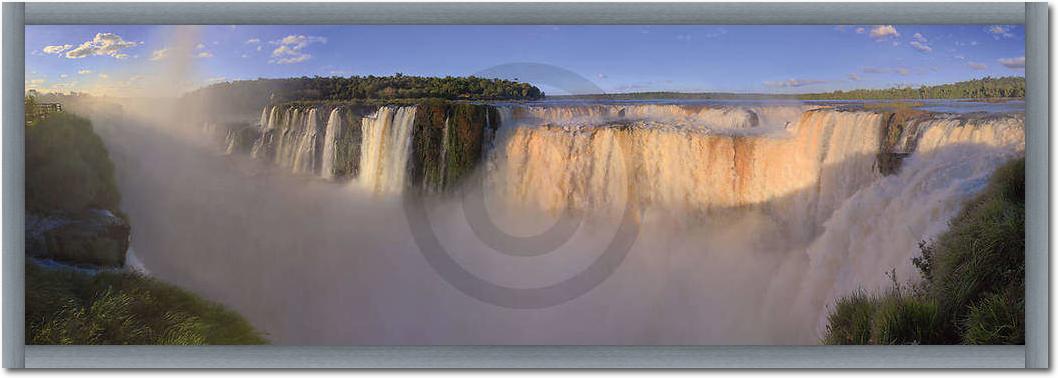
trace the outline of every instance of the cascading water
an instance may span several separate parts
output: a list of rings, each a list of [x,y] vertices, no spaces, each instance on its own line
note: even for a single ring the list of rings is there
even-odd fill
[[[321,161],[321,176],[326,179],[331,180],[335,179],[334,166],[334,161],[336,158],[336,152],[338,135],[343,126],[340,112],[340,108],[336,108],[331,111],[327,121],[323,146]]]
[[[416,107],[383,106],[374,115],[363,118],[362,123],[363,142],[361,148],[359,183],[368,190],[377,193],[400,193],[405,187],[405,178],[407,174],[408,160],[411,153],[411,140],[413,133]]]
[[[888,286],[891,269],[901,281],[918,277],[910,259],[918,253],[918,242],[941,233],[967,200],[980,191],[996,167],[1024,150],[1024,122],[1021,114],[955,115],[916,112],[896,123],[888,112],[796,105],[717,106],[659,104],[529,105],[450,104],[379,108],[365,118],[355,106],[307,108],[282,105],[263,109],[255,146],[263,160],[282,166],[279,152],[303,151],[309,130],[317,129],[316,173],[335,182],[305,184],[268,175],[238,177],[206,157],[168,158],[181,152],[163,142],[123,156],[156,155],[154,162],[202,162],[193,169],[177,169],[183,180],[129,163],[122,179],[153,194],[130,197],[146,261],[154,273],[232,304],[281,344],[810,344],[818,342],[828,305],[856,289],[880,290]],[[641,231],[623,264],[606,281],[581,297],[541,311],[512,310],[477,301],[446,284],[422,259],[399,202],[380,201],[378,194],[395,195],[438,176],[444,185],[469,177],[450,173],[470,166],[485,179],[484,196],[498,227],[515,234],[534,235],[567,208],[590,219],[559,250],[538,257],[508,256],[482,244],[468,227],[460,195],[446,195],[449,185],[427,192],[431,224],[455,260],[476,276],[509,287],[542,287],[574,276],[614,237],[606,228],[630,189]],[[207,196],[186,189],[186,182],[206,182]],[[887,154],[901,156],[891,171],[880,168]],[[298,214],[311,222],[292,222],[274,214]],[[175,221],[191,229],[170,230]],[[188,231],[204,237],[187,240]]]

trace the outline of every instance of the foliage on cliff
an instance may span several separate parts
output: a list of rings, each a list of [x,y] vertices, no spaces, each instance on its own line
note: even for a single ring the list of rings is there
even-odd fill
[[[94,132],[91,123],[85,119],[68,113],[58,112],[40,120],[35,120],[25,129],[26,207],[28,211],[40,213],[78,212],[91,208],[102,208],[116,212],[120,198],[114,176],[114,166],[102,141]]]
[[[829,313],[826,333],[822,341],[828,344],[1024,344],[1024,253],[1025,243],[1024,220],[1024,157],[1007,164],[996,171],[984,192],[966,204],[965,208],[950,223],[950,229],[932,241],[922,243],[920,256],[912,259],[922,276],[922,281],[911,286],[896,284],[884,294],[857,293],[840,299]]]
[[[26,344],[73,345],[223,344],[262,344],[266,341],[239,315],[193,294],[151,278],[133,273],[113,271],[99,272],[92,275],[72,270],[48,269],[29,263],[26,267]]]
[[[1024,98],[1026,85],[1024,77],[1004,77],[998,78],[986,77],[984,78],[934,86],[906,87],[882,89],[863,89],[799,95],[799,99],[814,100],[846,100],[869,99],[978,99],[1001,98]]]
[[[419,105],[416,115],[413,139],[413,149],[414,153],[409,174],[415,186],[429,191],[451,189],[471,175],[482,157],[488,133],[493,133],[498,125],[499,116],[494,108],[490,106],[439,101],[430,101]]]

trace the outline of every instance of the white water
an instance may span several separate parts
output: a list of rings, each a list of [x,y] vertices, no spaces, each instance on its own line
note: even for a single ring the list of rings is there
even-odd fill
[[[331,181],[335,178],[334,171],[334,160],[336,157],[336,144],[339,136],[338,134],[342,129],[340,108],[334,108],[330,114],[326,126],[323,148],[321,166],[321,176]]]
[[[758,110],[754,128],[747,113],[733,110],[707,116],[655,118],[627,114],[678,112],[673,108],[633,109],[614,119],[594,116],[604,110],[540,110],[523,117],[517,107],[500,109],[503,120],[485,164],[489,210],[501,228],[513,234],[532,235],[553,221],[556,211],[571,207],[603,220],[586,224],[555,252],[532,258],[506,256],[483,245],[468,228],[459,202],[441,198],[431,203],[430,219],[441,242],[465,269],[489,281],[513,287],[540,287],[571,277],[590,263],[613,236],[612,209],[624,206],[626,173],[631,176],[641,232],[624,263],[608,280],[579,299],[541,310],[514,310],[480,302],[457,291],[426,264],[411,236],[400,205],[379,199],[378,193],[396,194],[404,189],[415,108],[384,108],[363,121],[362,177],[346,185],[275,175],[249,176],[237,155],[225,161],[158,137],[127,132],[106,135],[117,164],[125,206],[133,222],[135,248],[156,277],[182,285],[241,312],[278,344],[608,344],[815,344],[828,303],[858,288],[879,289],[889,284],[884,272],[894,269],[902,280],[916,277],[909,259],[918,252],[917,242],[940,232],[966,199],[978,193],[995,167],[1023,151],[1022,118],[929,120],[903,136],[911,154],[897,175],[881,176],[874,166],[880,143],[880,117],[866,112],[810,111],[785,124],[787,108]],[[292,111],[271,109],[263,128],[279,130],[291,125]],[[330,118],[323,134],[323,157],[330,138]]]
[[[359,184],[374,193],[399,193],[404,189],[413,131],[413,122],[415,118],[415,107],[396,107],[386,106],[379,109],[375,114],[362,119],[362,141],[360,164]]]

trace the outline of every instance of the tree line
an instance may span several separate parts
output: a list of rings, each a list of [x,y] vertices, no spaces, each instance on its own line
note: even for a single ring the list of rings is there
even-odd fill
[[[452,100],[533,100],[543,98],[544,94],[539,88],[529,84],[506,80],[475,77],[431,77],[409,76],[398,73],[393,76],[309,77],[271,79],[241,80],[214,84],[190,93],[190,95],[207,94],[224,98],[234,98],[266,95],[272,103],[281,102],[312,100],[317,101],[340,100],[389,99],[419,99],[432,98]]]
[[[964,81],[948,84],[931,86],[909,87],[898,87],[883,89],[863,89],[799,95],[800,99],[819,100],[846,100],[869,99],[975,99],[998,98],[1024,98],[1025,92],[1025,79],[1021,77],[1004,77],[998,78],[986,77],[984,78]]]

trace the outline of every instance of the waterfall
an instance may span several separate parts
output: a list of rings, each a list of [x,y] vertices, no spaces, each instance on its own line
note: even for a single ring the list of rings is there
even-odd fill
[[[416,107],[403,107],[383,106],[374,114],[362,119],[362,144],[361,149],[359,182],[365,188],[376,193],[398,193],[404,189],[414,125]]]
[[[641,206],[658,206],[673,210],[731,209],[762,204],[782,199],[799,206],[819,207],[823,213],[834,207],[834,203],[877,177],[872,167],[879,144],[880,116],[865,112],[807,112],[794,130],[774,130],[771,134],[750,136],[655,127],[648,122],[626,127],[562,127],[526,124],[500,124],[505,139],[491,154],[495,170],[489,174],[504,198],[519,203],[530,203],[550,211],[559,211],[568,207],[583,209],[612,205],[613,186],[629,175],[637,192],[634,199]]]
[[[507,121],[512,121],[559,126],[594,126],[618,123],[641,123],[661,127],[685,129],[745,129],[761,127],[766,128],[782,128],[786,123],[796,122],[802,112],[813,107],[798,105],[760,106],[754,107],[734,106],[679,105],[649,104],[637,105],[597,105],[555,106],[507,106],[500,109]]]
[[[336,158],[336,150],[339,133],[342,128],[342,123],[340,112],[340,108],[336,108],[331,111],[327,121],[323,146],[321,166],[321,176],[326,179],[331,180],[335,179],[334,168],[334,161]]]
[[[1024,153],[1024,120],[1020,114],[987,119],[966,119],[942,118],[926,120],[919,124],[918,137],[909,141],[917,146],[898,174],[876,180],[841,203],[823,224],[823,231],[804,251],[809,260],[793,304],[815,315],[817,333],[822,334],[826,324],[826,307],[841,297],[862,289],[876,291],[890,286],[890,269],[900,281],[918,279],[919,273],[910,261],[919,251],[919,242],[933,238],[948,229],[948,222],[978,193],[985,188],[992,173],[1005,162]]]

